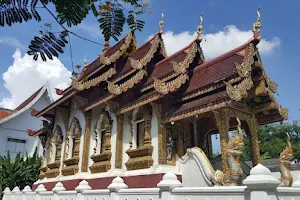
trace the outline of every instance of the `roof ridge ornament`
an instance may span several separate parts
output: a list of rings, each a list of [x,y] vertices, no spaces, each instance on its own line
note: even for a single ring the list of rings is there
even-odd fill
[[[84,67],[87,67],[88,63],[87,62],[86,56],[84,56]]]
[[[253,32],[260,33],[261,25],[260,18],[261,20],[260,10],[260,6],[256,12],[257,14],[257,19],[255,23],[253,23]]]
[[[201,40],[200,41],[202,40],[202,36],[203,24],[203,11],[200,16],[200,23],[198,27],[197,28],[197,40]]]
[[[163,30],[164,20],[164,15],[162,11],[162,17],[160,21],[159,22],[159,33],[162,34],[163,32],[162,28]]]

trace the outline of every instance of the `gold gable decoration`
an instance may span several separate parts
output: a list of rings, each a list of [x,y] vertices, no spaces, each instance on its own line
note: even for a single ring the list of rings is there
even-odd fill
[[[75,80],[72,81],[72,87],[76,89],[77,90],[81,91],[85,89],[89,89],[90,87],[95,86],[99,83],[106,80],[111,77],[116,73],[116,70],[113,68],[111,68],[104,73],[97,77],[87,81],[85,81],[81,83],[79,81]]]
[[[109,65],[114,62],[122,56],[126,51],[129,47],[133,40],[134,44],[134,34],[130,31],[126,37],[124,42],[121,46],[119,50],[118,50],[110,56],[108,57],[105,56],[105,53],[101,54],[100,57],[100,62],[105,65]]]
[[[241,64],[234,62],[235,65],[238,73],[240,77],[247,77],[249,73],[250,73],[252,69],[252,64],[254,63],[254,59],[255,51],[254,46],[251,42],[251,44],[249,44],[248,54],[244,63],[243,61],[242,64]]]
[[[179,88],[185,83],[189,80],[189,76],[186,74],[182,74],[178,76],[178,77],[171,81],[166,83],[158,79],[154,78],[154,89],[158,92],[164,95],[170,92],[174,92],[175,90]]]
[[[152,46],[151,47],[147,53],[143,58],[139,60],[135,60],[134,58],[129,58],[130,63],[133,68],[137,70],[140,70],[150,62],[157,50],[159,46],[162,42],[160,36],[161,35],[158,35],[150,42]]]
[[[247,91],[249,91],[253,86],[253,82],[250,74],[248,77],[241,81],[242,82],[238,84],[234,86],[233,86],[229,83],[224,81],[228,95],[229,95],[230,99],[237,101],[239,101],[243,99],[243,98],[247,96]]]
[[[110,93],[115,95],[119,95],[123,92],[125,92],[129,89],[131,88],[141,80],[147,73],[145,70],[140,70],[131,78],[123,83],[119,85],[115,84],[112,82],[107,81],[108,85],[108,87],[107,88]]]
[[[192,46],[188,49],[187,55],[183,61],[179,63],[174,61],[169,61],[171,62],[173,66],[173,70],[177,73],[180,74],[186,72],[186,71],[191,63],[192,63],[199,49],[199,44],[198,46],[197,42],[193,42]]]

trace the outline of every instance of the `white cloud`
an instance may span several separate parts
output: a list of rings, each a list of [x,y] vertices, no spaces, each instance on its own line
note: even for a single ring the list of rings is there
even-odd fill
[[[3,75],[4,85],[11,95],[10,97],[3,98],[0,103],[0,106],[11,109],[13,109],[25,100],[36,91],[41,87],[48,81],[49,83],[52,97],[56,99],[60,97],[56,94],[54,88],[59,88],[63,89],[67,87],[70,83],[71,72],[67,70],[61,62],[57,58],[44,62],[42,60],[34,61],[30,55],[26,54],[22,57],[21,53],[18,48],[13,55],[14,61],[13,63]]]
[[[253,35],[252,31],[243,31],[239,29],[233,25],[229,25],[222,31],[214,33],[204,34],[203,36],[203,40],[201,43],[202,49],[203,47],[204,54],[207,59],[211,59],[216,57],[233,49],[247,42]],[[172,54],[186,46],[192,41],[196,38],[196,32],[192,33],[186,31],[181,33],[177,34],[171,31],[168,31],[163,34],[163,38],[167,49],[168,55]],[[269,54],[273,52],[275,48],[280,47],[280,39],[277,37],[273,37],[271,41],[261,40],[258,46],[261,54]]]
[[[12,47],[22,49],[20,50],[25,50],[26,48],[24,44],[23,44],[17,39],[13,37],[7,36],[9,37],[0,37],[0,44],[3,44],[8,45]]]

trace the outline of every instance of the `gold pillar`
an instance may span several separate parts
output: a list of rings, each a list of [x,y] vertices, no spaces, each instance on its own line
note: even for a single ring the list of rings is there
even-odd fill
[[[105,128],[105,133],[103,137],[104,137],[104,150],[107,151],[111,151],[111,135],[112,125],[108,124],[106,124],[104,128]]]
[[[227,157],[226,152],[227,144],[229,140],[228,132],[229,130],[229,118],[228,109],[221,109],[219,110],[214,112],[215,120],[216,120],[216,124],[220,134],[220,138],[221,150],[222,156],[221,154],[223,172],[226,174],[227,174],[228,168],[227,160],[226,155]]]
[[[91,129],[92,112],[93,111],[89,111],[86,113],[84,113],[85,121],[85,127],[84,140],[82,156],[82,164],[81,171],[83,172],[87,172],[88,170],[89,151],[90,147]],[[79,141],[80,143],[80,140]]]
[[[167,144],[166,146],[167,140],[167,135],[166,124],[162,124],[161,113],[161,105],[159,104],[155,104],[153,103],[152,105],[156,114],[157,119],[158,137],[158,163],[161,164],[166,164],[167,162]]]
[[[122,168],[122,164],[123,150],[123,131],[124,115],[118,115],[117,118],[117,132],[116,149],[115,167],[116,168]]]
[[[247,121],[250,131],[250,144],[252,156],[252,163],[253,167],[260,163],[260,152],[259,148],[258,131],[258,126],[257,121],[254,115],[252,115],[251,119]]]

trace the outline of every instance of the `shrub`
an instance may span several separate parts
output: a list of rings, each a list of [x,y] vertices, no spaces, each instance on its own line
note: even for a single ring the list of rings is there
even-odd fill
[[[11,157],[9,152],[8,151],[6,156],[0,156],[0,186],[1,190],[7,188],[5,187],[9,187],[11,190],[16,186],[17,186],[22,190],[25,186],[29,185],[31,187],[34,182],[38,180],[39,176],[39,171],[41,162],[41,158],[37,156],[37,149],[36,149],[33,155],[31,156],[30,157],[26,151],[25,157],[24,157],[19,154],[13,159]]]

